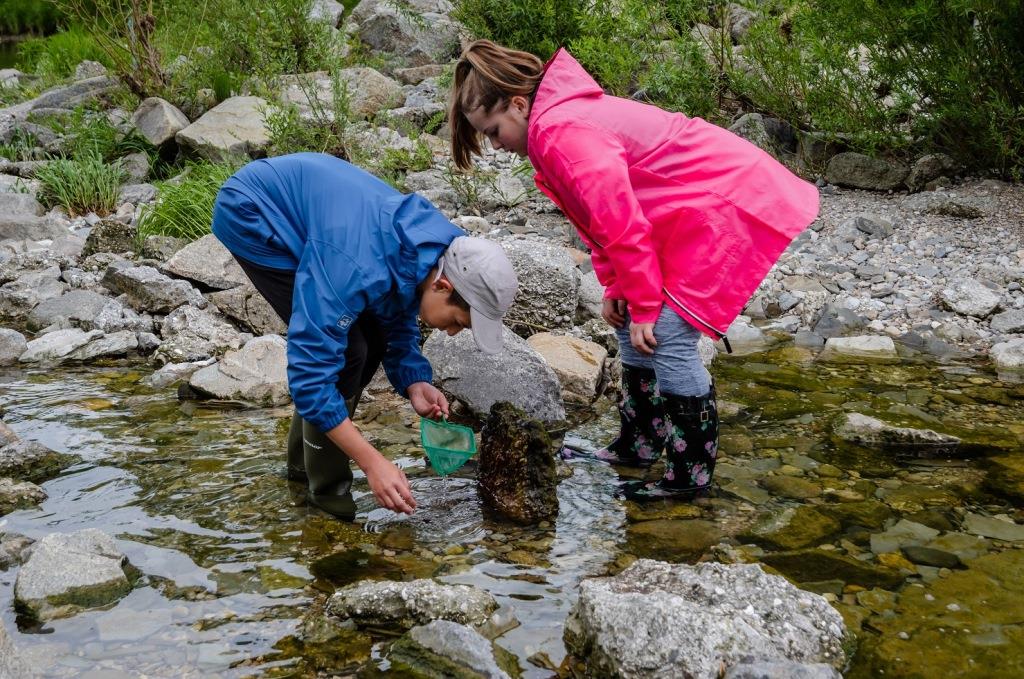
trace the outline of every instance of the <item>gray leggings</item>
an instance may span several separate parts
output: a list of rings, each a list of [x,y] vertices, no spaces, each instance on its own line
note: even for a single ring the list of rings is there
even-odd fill
[[[631,319],[627,311],[624,328],[615,329],[619,341],[622,364],[654,370],[660,393],[684,396],[703,396],[710,391],[711,377],[698,356],[697,345],[701,333],[681,317],[669,305],[664,305],[654,327],[655,338],[658,343],[653,356],[641,354],[630,344],[629,325]]]

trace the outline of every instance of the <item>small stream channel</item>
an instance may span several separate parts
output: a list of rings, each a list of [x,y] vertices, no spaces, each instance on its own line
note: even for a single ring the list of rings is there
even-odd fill
[[[990,539],[963,528],[969,515],[1024,520],[1024,512],[986,471],[992,458],[1023,463],[1024,387],[969,363],[934,364],[909,358],[896,365],[835,365],[815,362],[811,353],[791,346],[765,354],[724,358],[715,366],[721,400],[738,404],[725,408],[718,496],[697,505],[636,507],[615,499],[616,470],[580,459],[558,489],[561,509],[557,522],[523,529],[484,515],[469,471],[445,484],[425,468],[413,410],[381,396],[360,409],[365,433],[410,476],[421,509],[411,518],[376,509],[362,479],[357,479],[359,518],[349,525],[307,508],[283,477],[283,447],[291,409],[257,410],[177,401],[174,390],[151,391],[138,384],[151,368],[128,364],[0,373],[0,402],[6,423],[20,436],[77,456],[81,461],[42,486],[50,497],[41,506],[2,517],[3,530],[36,537],[96,527],[112,535],[142,576],[131,594],[114,606],[37,626],[16,619],[12,604],[16,568],[0,574],[0,610],[16,644],[49,677],[72,677],[92,668],[152,676],[314,676],[317,670],[374,676],[387,669],[387,637],[336,628],[311,641],[307,630],[327,592],[356,580],[438,577],[444,582],[473,584],[491,593],[520,624],[498,637],[497,644],[518,656],[524,677],[547,677],[564,656],[562,625],[580,578],[618,571],[637,556],[691,562],[710,550],[722,559],[770,560],[778,548],[754,547],[743,536],[759,513],[807,506],[838,517],[830,534],[811,537],[806,547],[833,559],[850,557],[871,569],[902,573],[899,584],[859,586],[864,574],[843,575],[841,559],[795,577],[834,601],[856,632],[860,646],[847,676],[935,676],[949,673],[951,664],[997,657],[1024,664],[1022,624],[977,602],[959,601],[956,611],[971,610],[972,637],[935,642],[931,614],[911,605],[921,592],[942,604],[943,587],[976,571],[970,559],[1007,559],[1024,575],[1024,541]],[[832,420],[843,411],[857,411],[906,426],[931,428],[963,437],[966,458],[906,459],[833,441]],[[871,537],[902,518],[943,536],[969,567],[943,570],[873,553]],[[601,416],[570,434],[588,446],[608,438],[618,424],[610,403],[602,401]],[[906,646],[893,650],[886,645],[891,637]]]

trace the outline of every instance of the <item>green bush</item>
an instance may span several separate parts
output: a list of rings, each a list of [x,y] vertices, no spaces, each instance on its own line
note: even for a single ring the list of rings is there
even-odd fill
[[[18,44],[18,65],[23,71],[51,78],[66,78],[73,74],[77,65],[84,60],[98,61],[109,67],[112,62],[91,36],[80,28],[72,27],[47,37],[27,39]]]
[[[35,136],[20,129],[17,129],[8,143],[4,143],[0,144],[0,157],[4,158],[10,161],[24,161],[39,160],[43,158],[37,157],[37,141]]]
[[[151,235],[163,235],[195,240],[209,233],[215,199],[220,187],[239,167],[231,164],[196,164],[189,167],[182,179],[163,182],[158,187],[158,201],[144,207],[138,223],[139,237],[143,239]]]
[[[51,125],[55,130],[64,134],[62,148],[64,155],[77,159],[96,155],[108,162],[132,152],[143,152],[154,155],[155,150],[146,140],[134,132],[125,135],[112,124],[103,112],[97,112],[80,107],[75,109],[69,119],[52,120]]]
[[[0,34],[15,35],[26,33],[44,34],[53,32],[57,27],[62,17],[54,5],[44,0],[0,0]]]
[[[346,82],[335,73],[331,77],[331,95],[329,103],[322,100],[316,83],[312,78],[299,77],[298,86],[310,103],[308,119],[303,118],[297,105],[289,102],[280,102],[265,113],[265,120],[271,141],[268,148],[268,155],[275,156],[306,151],[327,153],[345,159],[349,159],[349,151],[346,144],[346,133],[350,116],[350,100]]]
[[[46,207],[63,206],[71,216],[94,212],[102,216],[111,212],[116,208],[124,171],[118,163],[108,164],[97,154],[78,159],[60,159],[51,161],[37,171],[35,177],[40,182],[39,199]]]
[[[545,59],[561,46],[566,46],[581,34],[580,20],[591,12],[601,14],[608,3],[599,3],[595,7],[587,0],[455,0],[452,17],[464,24],[475,37],[490,39],[500,44],[533,53]]]

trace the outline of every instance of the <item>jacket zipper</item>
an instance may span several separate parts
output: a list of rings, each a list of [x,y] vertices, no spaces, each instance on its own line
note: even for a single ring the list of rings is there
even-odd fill
[[[731,346],[725,333],[712,325],[693,312],[684,304],[677,299],[667,288],[663,288],[663,292],[674,302],[684,310],[684,311],[703,325],[713,331],[720,340],[724,343],[727,353],[732,354]]]
[[[698,315],[693,312],[685,305],[669,292],[667,288],[663,288],[663,292],[679,306],[685,310],[689,315],[706,327],[713,331],[718,338],[724,343],[727,353],[732,354],[732,349],[726,334],[717,328],[705,321]],[[541,177],[537,183],[548,198],[552,200],[559,208],[581,232],[585,233],[592,242],[599,247],[604,247],[584,229],[580,226],[578,221],[572,218],[567,212],[564,207],[544,180]]]

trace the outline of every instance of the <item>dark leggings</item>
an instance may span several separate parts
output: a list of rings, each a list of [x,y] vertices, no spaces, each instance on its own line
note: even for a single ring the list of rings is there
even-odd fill
[[[370,313],[364,312],[348,330],[348,345],[345,355],[345,364],[338,376],[337,387],[344,398],[348,399],[357,396],[374,376],[383,358],[385,343],[384,333],[377,319]],[[265,267],[233,255],[257,290],[268,302],[283,321],[288,325],[291,314],[295,275],[294,271]]]

